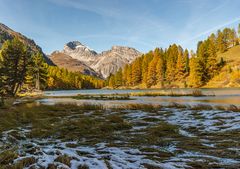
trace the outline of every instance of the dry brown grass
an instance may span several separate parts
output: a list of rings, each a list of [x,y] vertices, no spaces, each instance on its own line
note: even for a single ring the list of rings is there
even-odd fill
[[[236,74],[240,74],[236,71],[239,69],[240,61],[240,45],[239,45],[229,49],[229,50],[223,53],[221,53],[219,52],[217,56],[218,61],[220,61],[221,57],[222,57],[225,62],[226,60],[226,64],[225,65],[216,76],[207,83],[204,87],[216,87],[220,88],[227,87],[240,87],[240,80],[236,79]]]

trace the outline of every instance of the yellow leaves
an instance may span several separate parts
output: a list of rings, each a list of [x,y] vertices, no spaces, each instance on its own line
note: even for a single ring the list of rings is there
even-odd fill
[[[235,83],[239,83],[240,85],[240,70],[236,70],[232,72],[230,76],[231,82]]]
[[[54,86],[54,78],[53,77],[49,77],[47,81],[47,84],[49,88],[53,88]]]

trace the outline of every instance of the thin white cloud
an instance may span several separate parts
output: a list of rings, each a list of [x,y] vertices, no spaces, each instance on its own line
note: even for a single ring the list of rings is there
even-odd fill
[[[189,7],[189,17],[185,25],[186,25],[180,32],[178,38],[178,42],[186,47],[190,47],[195,48],[196,41],[201,39],[204,38],[217,30],[235,23],[240,20],[240,16],[232,19],[228,21],[225,18],[225,23],[221,23],[220,21],[222,14],[222,12],[224,12],[229,9],[225,7],[233,4],[231,0],[227,0],[221,1],[223,0],[215,1],[218,3],[212,3],[211,5],[209,1],[202,1],[196,5],[196,2],[191,4]]]
[[[209,35],[209,34],[214,32],[217,31],[217,30],[230,25],[240,21],[240,16],[238,17],[233,19],[227,22],[216,26],[204,31],[200,33],[185,41],[183,42],[185,43],[190,41],[195,40],[205,35]]]
[[[56,4],[68,7],[91,12],[99,15],[105,17],[111,18],[116,20],[131,21],[132,23],[133,24],[139,21],[141,21],[142,26],[143,25],[149,25],[149,27],[153,27],[159,30],[163,30],[164,28],[164,24],[167,24],[159,20],[159,18],[154,18],[154,16],[150,16],[149,13],[147,13],[143,11],[134,11],[134,9],[130,8],[125,8],[121,7],[121,1],[119,0],[112,0],[108,1],[104,0],[47,0],[49,1]],[[141,26],[140,24],[139,22],[139,26]]]
[[[93,34],[89,35],[79,36],[80,39],[96,39],[100,38],[115,39],[123,40],[129,43],[134,43],[144,45],[144,46],[153,48],[154,46],[153,47],[152,43],[147,43],[145,39],[144,41],[142,40],[137,39],[134,37],[127,37],[115,35],[100,34],[96,34],[94,35]]]
[[[119,18],[121,17],[120,12],[117,7],[118,0],[116,0],[108,1],[106,4],[106,1],[102,0],[48,0],[51,2],[60,5],[68,7],[77,9],[82,10],[88,11],[102,16],[108,17]]]
[[[121,4],[122,2],[118,0],[105,1],[103,0],[90,0],[86,1],[80,0],[48,0],[55,4],[76,9],[86,11],[102,16],[102,19],[106,21],[112,28],[108,30],[108,34],[104,34],[90,35],[78,36],[81,38],[97,38],[114,39],[123,40],[129,43],[141,44],[147,47],[152,48],[154,43],[152,42],[146,42],[148,38],[147,37],[155,32],[155,34],[160,32],[164,30],[168,25],[155,16],[145,11],[140,11],[136,8],[132,9],[132,8]],[[118,36],[114,34],[120,34],[123,36]]]
[[[189,22],[188,26],[190,26],[190,27],[202,21],[203,18],[204,20],[208,17],[212,15],[218,11],[224,8],[229,2],[229,0],[226,0],[222,3],[220,3],[217,5],[212,9],[208,11],[203,13],[202,11],[201,14],[199,17],[194,17],[192,22]],[[204,5],[203,8],[205,8]],[[207,3],[209,3],[208,1]]]
[[[163,46],[166,46],[166,42],[172,41],[172,37],[176,43],[177,39],[181,44],[189,44],[193,41],[216,30],[229,25],[236,22],[240,20],[240,18],[238,17],[228,22],[213,27],[209,29],[209,25],[206,25],[199,27],[199,23],[203,24],[208,16],[214,16],[232,1],[227,0],[223,1],[221,0],[217,3],[214,3],[213,9],[209,9],[209,1],[183,0],[176,1],[179,3],[186,3],[186,7],[189,7],[189,18],[184,29],[174,32],[173,31],[173,35],[165,35],[172,30],[174,31],[174,27],[172,27],[172,23],[167,23],[162,20],[160,16],[156,16],[150,9],[143,10],[130,6],[123,5],[121,0],[113,0],[109,1],[101,0],[47,0],[55,4],[83,11],[87,11],[98,15],[102,17],[103,22],[105,22],[109,28],[107,33],[102,32],[102,34],[97,31],[95,35],[87,35],[79,36],[80,40],[84,38],[86,39],[91,38],[95,39],[98,38],[113,40],[119,40],[124,41],[127,43],[136,44],[140,44],[150,48],[154,47],[153,45],[157,43]],[[165,39],[169,37],[169,40]],[[205,29],[205,31],[200,31]]]

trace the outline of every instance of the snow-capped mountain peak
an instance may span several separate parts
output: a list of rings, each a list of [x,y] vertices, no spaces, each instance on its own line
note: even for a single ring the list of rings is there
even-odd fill
[[[80,41],[71,41],[73,42],[69,42],[65,45],[63,50],[59,53],[58,54],[59,57],[64,55],[59,55],[62,53],[65,55],[69,56],[74,59],[76,59],[95,71],[97,73],[101,75],[105,78],[114,73],[120,68],[130,63],[142,54],[136,50],[136,49],[128,47],[120,46],[114,46],[110,49],[112,50],[105,51],[99,54],[93,50],[79,42]],[[56,56],[51,58],[56,60]]]
[[[84,45],[78,41],[72,41],[65,44],[63,51],[61,52],[65,54],[66,54],[72,57],[73,58],[81,61],[88,65],[89,64],[91,64],[96,58],[97,52]]]

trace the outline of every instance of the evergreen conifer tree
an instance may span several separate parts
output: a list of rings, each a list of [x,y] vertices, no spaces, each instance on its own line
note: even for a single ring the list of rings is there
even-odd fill
[[[12,96],[15,96],[18,91],[23,83],[25,79],[26,74],[28,65],[29,65],[31,58],[31,54],[28,49],[21,41],[16,38],[12,39],[14,40],[9,40],[5,41],[2,47],[1,52],[1,57],[2,59],[1,64],[1,68],[4,73],[5,80],[4,81],[4,85],[7,93]]]

